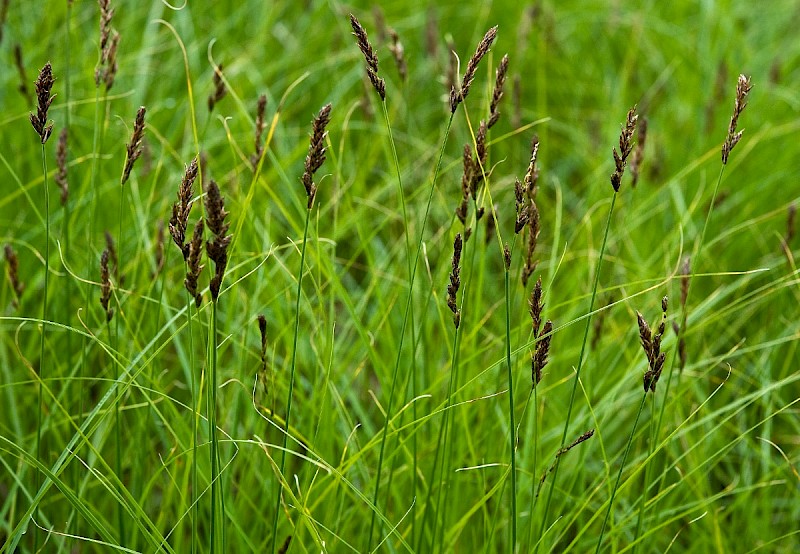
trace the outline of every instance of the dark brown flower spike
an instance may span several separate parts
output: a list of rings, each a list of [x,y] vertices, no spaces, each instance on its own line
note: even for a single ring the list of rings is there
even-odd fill
[[[146,108],[142,106],[138,109],[134,125],[134,127],[130,142],[126,146],[126,161],[121,179],[121,184],[126,183],[130,176],[131,171],[135,162],[140,156],[142,152],[142,142],[144,137]]]
[[[203,249],[203,240],[204,224],[202,219],[199,219],[195,225],[191,241],[186,245],[188,250],[188,256],[186,260],[187,268],[184,284],[187,291],[195,300],[196,307],[200,307],[202,300],[202,296],[198,289],[198,285],[199,277],[204,267],[200,262]]]
[[[182,252],[184,260],[187,260],[189,256],[189,247],[186,243],[186,232],[188,225],[188,220],[191,209],[191,202],[193,195],[193,185],[198,173],[198,167],[197,160],[195,157],[186,168],[185,172],[177,193],[178,200],[173,206],[169,226],[170,233],[174,242]]]
[[[628,111],[625,125],[621,132],[619,140],[619,153],[615,147],[613,153],[615,164],[615,170],[611,177],[611,183],[615,191],[618,192],[621,184],[621,181],[628,158],[631,153],[633,145],[632,140],[636,128],[636,124],[638,117],[636,114],[636,105]]]
[[[647,134],[648,119],[645,117],[641,117],[638,121],[636,133],[637,137],[637,143],[630,163],[631,179],[631,184],[632,188],[635,188],[639,180],[641,165],[643,160]]]
[[[69,193],[67,165],[67,146],[68,132],[67,128],[63,128],[60,133],[56,149],[56,165],[57,169],[54,178],[54,180],[60,190],[60,199],[62,206],[66,205]]]
[[[733,113],[729,125],[727,137],[722,147],[722,163],[726,166],[730,153],[742,137],[743,131],[737,131],[738,119],[746,106],[746,98],[752,87],[749,76],[739,75],[738,79]]]
[[[367,75],[372,85],[383,101],[386,95],[384,79],[378,77],[378,57],[368,38],[366,31],[354,15],[350,13],[350,21],[353,32],[357,39],[357,43],[365,59]]]
[[[53,123],[48,123],[48,111],[54,97],[51,93],[54,82],[51,65],[48,61],[41,70],[35,83],[35,88],[37,99],[37,110],[36,114],[30,114],[30,120],[33,127],[39,136],[42,144],[45,144],[51,135],[53,128]]]
[[[503,95],[503,89],[507,74],[509,59],[507,53],[501,60],[496,71],[496,79],[490,104],[490,116],[488,122],[488,128],[492,128],[496,124],[500,117],[500,113],[498,109],[499,103]]]
[[[222,78],[223,64],[220,64],[214,67],[213,82],[214,88],[213,92],[209,95],[207,102],[209,112],[213,111],[216,104],[222,100],[227,95],[227,88]]]
[[[263,153],[264,146],[262,142],[264,132],[266,128],[265,111],[266,113],[267,98],[265,94],[261,94],[258,100],[255,125],[255,142],[254,140],[255,150],[253,155],[251,158],[251,162],[255,168],[257,165]]]
[[[527,222],[529,217],[529,207],[526,201],[525,189],[519,179],[515,179],[515,187],[514,191],[515,197],[515,208],[516,214],[515,227],[514,229],[516,235],[523,229]]]
[[[100,302],[106,314],[106,318],[107,322],[110,322],[114,314],[113,308],[110,307],[111,288],[109,268],[109,252],[107,249],[102,252],[100,262],[101,290],[101,295]]]
[[[531,200],[535,199],[538,189],[539,169],[537,164],[539,145],[539,140],[538,135],[533,135],[531,142],[531,154],[528,167],[523,181],[527,194]]]
[[[209,258],[215,265],[215,272],[209,286],[213,302],[217,301],[228,260],[228,249],[232,236],[227,234],[230,225],[225,220],[228,214],[224,207],[224,201],[217,183],[211,179],[207,190],[205,202],[206,212],[206,224],[212,236],[206,243],[206,251]]]
[[[267,369],[267,324],[266,317],[262,314],[258,314],[257,319],[260,335],[260,365],[258,373],[258,378],[261,382],[263,392],[266,400],[269,392]]]
[[[393,56],[401,81],[405,82],[407,77],[407,64],[403,46],[395,29],[389,27],[388,32],[393,43],[388,47]]]
[[[106,250],[108,253],[111,271],[117,281],[119,282],[119,270],[117,249],[111,233],[107,230],[104,231],[104,236],[106,244]]]
[[[471,188],[472,174],[474,170],[472,166],[472,150],[468,143],[464,145],[463,156],[463,170],[461,184],[462,194],[462,198],[460,203],[456,210],[456,215],[461,223],[465,226],[469,200],[471,192]]]
[[[96,67],[94,76],[96,88],[102,83],[106,84],[106,90],[110,89],[113,84],[117,69],[116,55],[120,38],[119,34],[112,27],[112,22],[114,11],[111,7],[110,0],[98,0],[100,11],[100,38],[99,42],[100,54],[100,59]]]
[[[475,136],[475,154],[472,165],[471,178],[471,183],[470,192],[475,201],[477,198],[478,186],[484,181],[484,177],[488,177],[486,163],[488,155],[487,142],[487,137],[488,127],[486,121],[481,119],[478,130]]]
[[[18,308],[20,299],[25,289],[25,284],[19,279],[19,264],[17,255],[12,246],[7,243],[4,248],[4,256],[7,266],[7,276],[13,292],[13,296],[12,304],[14,308]]]
[[[330,120],[331,104],[327,104],[321,108],[312,125],[312,133],[310,141],[309,150],[305,160],[304,171],[301,179],[304,185],[307,195],[307,207],[310,211],[313,205],[317,189],[317,186],[313,179],[314,174],[322,165],[326,159],[326,149],[324,145],[327,134],[326,128]]]
[[[457,304],[457,293],[460,287],[460,262],[462,250],[462,236],[459,232],[454,239],[454,251],[452,259],[452,267],[450,275],[450,282],[447,289],[447,304],[453,315],[455,328],[458,329],[460,324],[460,311]]]
[[[653,335],[651,328],[641,314],[637,310],[637,318],[639,329],[640,341],[648,361],[648,368],[643,377],[643,384],[645,393],[649,391],[656,392],[656,385],[661,375],[666,355],[661,350],[661,342],[666,329],[666,320],[668,305],[668,298],[666,295],[662,300],[662,317],[658,327],[657,332]]]
[[[508,243],[505,243],[504,247],[503,248],[503,257],[504,261],[505,269],[507,272],[510,268],[511,264],[511,252]]]
[[[528,281],[535,271],[538,265],[539,261],[534,259],[535,251],[538,243],[538,239],[540,232],[540,216],[538,208],[534,200],[531,199],[528,208],[527,226],[528,230],[525,264],[521,276],[523,286],[527,286]]]
[[[488,53],[497,34],[497,25],[488,30],[480,42],[475,52],[468,63],[458,91],[454,85],[451,89],[450,94],[450,105],[451,113],[455,113],[458,105],[466,99],[477,71],[477,67],[483,57]]]

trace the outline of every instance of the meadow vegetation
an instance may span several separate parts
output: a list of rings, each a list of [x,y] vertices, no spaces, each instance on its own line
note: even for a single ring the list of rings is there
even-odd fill
[[[796,2],[778,0],[762,10],[749,2],[429,2],[184,2],[111,0],[28,3],[0,0],[0,242],[4,245],[0,291],[0,552],[796,552],[800,544],[800,354],[800,286],[795,215],[800,196],[800,81]]]

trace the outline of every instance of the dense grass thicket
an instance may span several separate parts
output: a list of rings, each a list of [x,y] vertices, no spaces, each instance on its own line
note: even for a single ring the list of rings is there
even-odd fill
[[[800,196],[800,43],[795,39],[800,7],[792,0],[695,2],[441,2],[237,1],[168,3],[124,0],[23,2],[0,0],[0,240],[5,248],[0,293],[0,553],[23,552],[797,552],[800,547],[800,297],[794,215]],[[458,92],[471,69],[475,78],[463,103]],[[502,97],[496,85],[509,55]],[[52,93],[40,69],[52,66]],[[609,175],[623,175],[616,193]]]

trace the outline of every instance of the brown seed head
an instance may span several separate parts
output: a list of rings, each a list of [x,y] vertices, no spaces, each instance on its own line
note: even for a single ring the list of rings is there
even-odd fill
[[[646,117],[641,117],[638,122],[636,133],[637,133],[637,143],[630,163],[631,177],[631,185],[634,189],[638,182],[644,154],[644,150],[646,142],[648,121]]]
[[[350,13],[350,21],[353,32],[357,39],[357,43],[365,59],[367,75],[371,83],[381,98],[381,100],[385,100],[386,93],[385,90],[385,81],[378,77],[378,58],[368,38],[366,31],[354,15]]]
[[[134,127],[130,142],[126,146],[126,161],[121,180],[121,184],[127,182],[134,164],[140,156],[142,152],[142,142],[144,137],[146,108],[142,105],[138,110],[135,120]]]
[[[539,140],[538,135],[534,135],[531,142],[531,155],[528,167],[523,181],[525,191],[531,199],[534,199],[538,190],[537,186],[539,175],[539,170],[536,164],[537,162],[539,146]]]
[[[186,245],[187,249],[187,268],[186,277],[184,283],[186,289],[195,300],[196,307],[200,307],[202,300],[202,295],[198,290],[198,285],[199,277],[204,267],[200,262],[203,249],[203,240],[204,224],[201,218],[196,223],[191,241]]]
[[[455,113],[458,105],[466,99],[475,76],[479,62],[488,53],[497,34],[497,25],[488,30],[479,44],[476,51],[470,59],[468,63],[458,92],[453,85],[450,94],[450,105],[451,113]]]
[[[493,127],[499,119],[500,113],[498,110],[499,103],[503,95],[503,89],[507,74],[509,59],[507,53],[501,60],[496,71],[496,79],[490,104],[490,116],[488,122],[488,128]]]
[[[189,247],[186,243],[186,232],[188,224],[188,220],[191,209],[191,200],[193,196],[193,185],[198,173],[197,159],[195,157],[186,168],[185,172],[177,193],[178,201],[173,205],[172,212],[172,216],[169,222],[170,233],[174,242],[181,251],[185,261],[189,256]]]
[[[256,167],[263,153],[263,146],[262,141],[263,133],[266,128],[265,114],[267,102],[267,98],[265,94],[261,94],[258,100],[255,125],[255,150],[251,160],[254,167]]]
[[[257,319],[260,333],[261,343],[261,347],[260,351],[262,364],[266,364],[267,335],[267,324],[265,316],[263,314],[259,314]]]
[[[213,237],[206,241],[206,250],[208,257],[215,263],[215,273],[209,284],[213,302],[217,301],[228,260],[228,249],[232,236],[227,234],[230,224],[224,221],[228,214],[224,207],[224,201],[216,182],[212,179],[207,190],[205,203],[206,209],[206,224]]]
[[[506,243],[503,247],[503,255],[504,263],[506,271],[510,270],[511,260],[511,252],[508,243]]]
[[[56,166],[57,168],[54,180],[60,190],[60,198],[62,206],[66,205],[69,193],[67,165],[67,146],[68,132],[67,128],[63,128],[59,135],[56,150]]]
[[[47,62],[41,70],[35,83],[35,88],[37,99],[37,110],[36,114],[30,114],[30,120],[33,127],[39,136],[42,144],[46,143],[52,133],[53,123],[48,123],[48,111],[54,97],[51,93],[54,79],[50,62]]]
[[[541,318],[544,306],[543,299],[543,295],[541,277],[539,277],[533,288],[529,301],[529,311],[532,322],[532,331],[535,339],[539,337],[541,325]]]
[[[633,146],[632,139],[636,128],[636,124],[638,117],[636,114],[636,105],[628,111],[625,125],[621,132],[619,140],[619,153],[615,147],[613,153],[615,164],[615,171],[611,176],[611,183],[615,191],[618,192],[625,167]]]
[[[462,237],[459,232],[454,239],[454,251],[452,259],[452,267],[450,277],[450,282],[447,289],[447,304],[454,316],[454,325],[457,330],[460,324],[460,311],[457,304],[457,295],[460,285],[460,262],[462,250]]]
[[[463,156],[463,171],[461,183],[462,195],[461,202],[456,210],[456,215],[462,224],[466,224],[466,220],[468,207],[469,198],[471,193],[471,188],[472,174],[474,170],[472,166],[472,150],[468,143],[464,145]]]
[[[104,235],[106,248],[111,266],[112,273],[117,281],[119,282],[119,261],[115,243],[112,236],[108,230],[104,230]]]
[[[548,358],[553,326],[551,321],[547,320],[542,328],[541,337],[536,344],[535,350],[532,356],[532,383],[534,387],[542,380],[542,371],[548,362]]]
[[[640,339],[643,350],[647,357],[648,361],[652,358],[652,332],[647,322],[643,317],[641,313],[637,311],[637,320],[638,322]]]
[[[488,156],[487,143],[486,145],[488,127],[486,121],[481,120],[478,130],[475,136],[476,144],[475,156],[472,163],[470,190],[473,199],[477,199],[478,186],[482,183],[487,175],[486,161]]]
[[[20,299],[25,289],[25,284],[19,279],[19,264],[17,255],[13,248],[9,243],[4,246],[4,256],[7,266],[7,276],[13,292],[14,297],[12,301],[13,308],[18,308]]]
[[[106,313],[107,322],[110,322],[113,317],[114,309],[110,307],[111,287],[108,263],[109,263],[109,252],[107,249],[102,252],[100,262],[101,294],[100,303]]]
[[[102,74],[102,78],[107,91],[111,89],[114,83],[118,68],[117,57],[117,52],[120,39],[120,35],[117,31],[113,31],[111,38],[108,45],[104,63],[105,67]]]
[[[212,80],[214,86],[214,90],[209,96],[207,102],[209,112],[213,111],[216,104],[224,98],[227,93],[227,89],[222,77],[223,77],[223,64],[220,64],[214,67],[214,74]]]
[[[305,160],[304,172],[301,179],[305,187],[308,199],[307,206],[309,210],[312,208],[317,189],[317,185],[313,180],[314,173],[322,166],[326,158],[326,149],[324,145],[327,134],[326,128],[330,120],[331,104],[329,103],[322,107],[313,122],[312,127],[312,135],[310,141],[309,150]]]
[[[534,259],[534,257],[540,231],[540,214],[536,203],[531,199],[528,208],[529,215],[527,220],[528,232],[525,264],[521,275],[523,286],[527,286],[527,282],[537,268],[539,261]]]
[[[742,137],[743,131],[737,131],[738,119],[742,112],[746,106],[746,98],[752,87],[749,77],[740,74],[738,78],[734,109],[729,125],[727,137],[722,147],[722,161],[723,165],[727,164],[728,158],[733,149]]]
[[[389,27],[388,32],[391,39],[392,43],[389,47],[389,49],[392,54],[396,64],[401,81],[405,82],[407,77],[407,63],[405,58],[403,46],[395,29]]]

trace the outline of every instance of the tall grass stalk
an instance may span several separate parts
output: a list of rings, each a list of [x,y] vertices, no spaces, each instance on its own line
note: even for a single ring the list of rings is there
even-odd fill
[[[511,533],[510,552],[514,554],[515,550],[517,533],[517,507],[516,474],[516,448],[514,402],[513,373],[511,358],[510,299],[510,261],[514,246],[509,253],[504,268],[505,310],[505,333],[507,374],[509,401],[509,437],[511,450],[510,454],[511,470],[511,498],[510,505]],[[516,234],[513,241],[516,242]]]
[[[191,380],[191,407],[192,451],[191,474],[190,478],[191,482],[191,493],[190,497],[191,505],[191,527],[192,531],[191,542],[191,550],[192,554],[196,554],[197,550],[198,522],[198,504],[197,455],[197,419],[199,412],[199,395],[197,383],[197,374],[195,366],[195,358],[192,322],[192,307],[195,302],[194,298],[187,292],[187,324],[189,336],[189,357]]]
[[[210,451],[211,473],[211,513],[209,543],[211,553],[218,552],[224,552],[224,517],[225,519],[223,492],[220,485],[219,448],[217,436],[217,390],[218,386],[217,371],[218,356],[217,347],[218,302],[213,298],[212,303],[210,333],[208,345],[210,374],[208,388],[209,398],[207,407],[208,415],[208,423],[211,445]],[[222,538],[222,545],[220,549],[216,548]],[[218,517],[220,525],[219,532],[217,529]],[[218,514],[218,505],[222,507]]]
[[[619,471],[613,487],[606,511],[596,547],[595,552],[599,553],[602,545],[602,541],[613,504],[614,499],[625,467],[625,463],[633,441],[637,425],[645,405],[647,397],[647,391],[645,391],[638,409],[620,465]]]
[[[586,316],[586,322],[575,376],[569,402],[559,452],[565,447],[567,439],[573,406],[583,364],[586,346],[591,325],[592,316],[605,250],[613,212],[619,192],[615,191],[612,198],[607,217],[601,248],[596,266],[589,307]],[[539,534],[542,538],[546,527],[552,496],[557,484],[558,471],[560,466],[560,457],[556,457],[555,464],[541,522]],[[541,543],[541,537],[536,546],[535,551],[537,553]]]
[[[394,397],[400,363],[402,359],[402,349],[413,298],[412,296],[417,266],[421,252],[423,239],[435,188],[445,149],[454,118],[454,112],[451,112],[445,131],[430,187],[416,249],[410,275],[409,289],[398,342],[396,358],[393,373],[389,399],[384,420],[378,464],[372,501],[377,511],[378,507],[378,498],[380,487],[380,472],[384,458],[386,441],[390,417],[391,407]],[[367,552],[372,551],[373,538],[376,516],[376,510],[371,513],[370,528],[367,543]]]
[[[277,533],[282,494],[280,476],[284,474],[286,465],[286,453],[289,433],[296,365],[296,359],[300,318],[300,302],[302,294],[302,285],[304,273],[309,224],[312,207],[308,207],[306,211],[300,265],[295,306],[295,317],[290,369],[290,377],[287,398],[287,406],[282,443],[280,471],[277,482],[277,491],[272,533],[272,553],[276,553],[277,543]]]
[[[41,146],[41,154],[44,183],[45,211],[45,249],[44,260],[45,264],[44,285],[42,303],[42,325],[40,341],[38,401],[36,444],[36,461],[43,463],[41,452],[42,419],[43,413],[43,401],[42,388],[45,377],[45,345],[48,310],[48,299],[50,244],[50,200],[47,175],[47,167],[45,147],[44,141]],[[36,471],[35,487],[38,492],[41,485],[41,472]],[[37,528],[34,532],[34,551],[38,551],[39,532]],[[34,519],[39,522],[39,506],[37,503]]]

